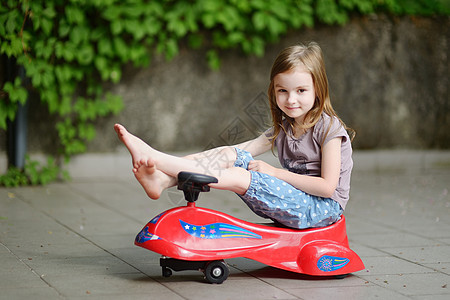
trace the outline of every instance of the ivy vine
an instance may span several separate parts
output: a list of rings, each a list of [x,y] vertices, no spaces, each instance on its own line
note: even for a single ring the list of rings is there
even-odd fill
[[[317,22],[344,25],[352,14],[371,14],[379,12],[386,12],[398,15],[406,14],[419,15],[448,15],[450,8],[445,0],[240,0],[34,0],[2,0],[0,8],[0,54],[16,60],[18,65],[23,66],[32,86],[25,87],[20,76],[0,84],[0,129],[6,129],[8,120],[14,120],[18,105],[26,102],[29,90],[36,91],[40,99],[57,118],[55,126],[59,136],[58,146],[59,154],[67,160],[72,156],[86,151],[86,143],[95,137],[94,122],[97,118],[119,113],[124,106],[121,97],[105,91],[104,86],[106,82],[117,83],[121,80],[123,65],[131,63],[138,67],[148,66],[153,55],[161,54],[170,59],[177,55],[181,44],[185,44],[194,49],[207,49],[206,59],[212,69],[218,69],[220,65],[219,50],[224,49],[241,49],[245,54],[262,56],[266,45],[276,41],[290,30],[304,26],[311,27]],[[48,182],[48,169],[55,169],[54,161],[42,168],[29,160],[25,168],[34,172],[34,177],[25,171],[27,180],[16,180],[17,184],[42,182],[29,178],[45,177]],[[4,175],[0,180],[0,184],[7,184]],[[17,177],[17,170],[12,171]]]

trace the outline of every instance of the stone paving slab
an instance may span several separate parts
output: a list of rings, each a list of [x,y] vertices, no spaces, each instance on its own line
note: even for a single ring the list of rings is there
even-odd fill
[[[342,279],[312,277],[276,269],[248,259],[238,258],[226,260],[230,267],[230,276],[222,285],[212,285],[205,282],[201,273],[196,271],[176,272],[169,278],[162,277],[159,265],[159,255],[133,245],[135,236],[152,217],[169,208],[185,204],[181,194],[174,189],[166,191],[158,201],[149,200],[129,171],[129,158],[124,155],[109,156],[103,161],[95,155],[84,161],[79,160],[72,166],[75,176],[71,182],[50,184],[44,187],[0,188],[0,299],[213,299],[450,299],[450,263],[450,152],[379,152],[355,153],[355,169],[352,180],[351,200],[346,211],[347,229],[351,248],[357,252],[367,268]],[[197,205],[218,210],[252,222],[265,221],[249,211],[238,197],[226,191],[213,191],[200,197]],[[264,157],[273,163],[274,158]]]

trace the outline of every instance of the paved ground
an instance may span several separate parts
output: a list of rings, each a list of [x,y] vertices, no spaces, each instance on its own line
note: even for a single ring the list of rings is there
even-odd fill
[[[359,152],[355,154],[355,170],[353,175],[351,199],[346,212],[348,234],[351,246],[365,262],[366,269],[341,280],[309,277],[272,268],[247,259],[229,259],[231,276],[220,286],[205,283],[200,272],[179,272],[168,278],[161,277],[158,255],[133,245],[135,236],[150,218],[166,209],[183,203],[181,195],[177,190],[168,190],[159,201],[148,200],[129,172],[129,160],[127,155],[93,155],[74,160],[70,168],[74,178],[71,182],[51,184],[44,187],[29,187],[13,189],[0,188],[0,299],[73,299],[89,297],[95,299],[329,299],[450,299],[450,152]],[[220,190],[201,196],[198,205],[213,208],[250,221],[260,221],[235,195]]]

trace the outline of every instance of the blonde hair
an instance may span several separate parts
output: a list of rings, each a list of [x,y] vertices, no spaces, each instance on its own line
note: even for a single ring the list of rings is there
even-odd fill
[[[305,116],[303,124],[299,124],[302,129],[306,130],[315,126],[320,119],[323,111],[331,117],[336,117],[339,121],[350,134],[351,141],[355,135],[354,130],[346,126],[344,122],[337,115],[331,104],[329,93],[329,88],[322,51],[319,45],[313,41],[306,45],[297,45],[286,48],[278,55],[273,64],[270,75],[270,84],[268,90],[269,105],[270,105],[273,126],[272,145],[273,150],[276,138],[282,129],[285,133],[287,129],[283,127],[283,120],[287,120],[288,124],[293,128],[295,124],[295,120],[284,114],[277,104],[275,94],[274,79],[277,74],[283,73],[291,70],[297,67],[302,67],[309,71],[312,77],[315,91],[315,102],[311,110]],[[331,121],[324,136],[324,141],[331,126]]]

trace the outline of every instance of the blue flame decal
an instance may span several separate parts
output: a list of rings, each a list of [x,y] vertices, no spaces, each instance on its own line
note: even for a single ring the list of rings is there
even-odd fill
[[[330,272],[335,271],[343,267],[349,262],[349,258],[345,258],[330,256],[325,255],[320,258],[317,263],[318,268],[322,271],[326,272]]]
[[[153,240],[157,240],[162,239],[156,235],[153,234],[148,231],[148,227],[146,225],[136,237],[136,242],[139,243],[143,243],[147,241]]]
[[[150,222],[150,223],[155,224],[156,224],[159,219],[164,213],[165,212],[161,213],[153,218]]]
[[[223,223],[216,223],[204,225],[196,225],[190,224],[180,220],[180,224],[185,231],[192,236],[204,239],[213,239],[236,238],[250,238],[261,239],[261,236],[243,228],[234,225]]]

